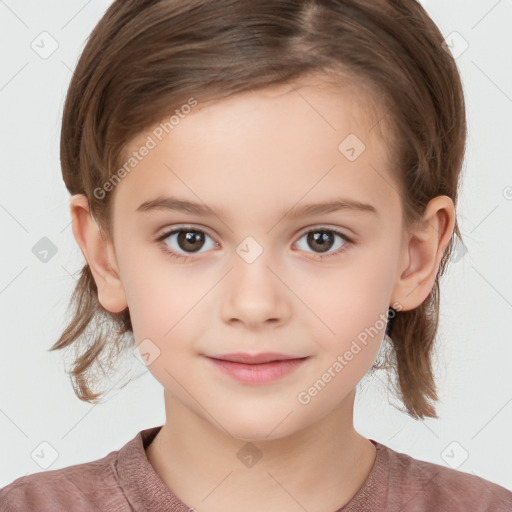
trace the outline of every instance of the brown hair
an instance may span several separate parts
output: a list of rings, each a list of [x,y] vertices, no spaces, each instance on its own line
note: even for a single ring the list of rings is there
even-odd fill
[[[314,73],[347,78],[358,87],[365,86],[382,105],[381,124],[386,123],[393,138],[396,178],[401,193],[405,226],[421,217],[429,200],[439,195],[449,196],[456,206],[466,135],[465,107],[461,82],[454,59],[443,47],[443,35],[416,0],[215,0],[116,0],[107,10],[88,39],[71,81],[64,106],[60,148],[63,179],[70,194],[85,194],[92,213],[105,236],[111,237],[111,208],[113,193],[100,198],[95,192],[110,180],[122,162],[123,149],[134,137],[192,98],[204,101],[280,84]],[[437,417],[433,403],[437,398],[431,361],[439,314],[439,280],[450,257],[455,237],[461,237],[456,219],[454,233],[443,256],[431,294],[417,309],[397,312],[385,363],[379,367],[396,370],[397,378],[393,385],[411,417]],[[95,381],[91,370],[96,363],[104,373],[102,356],[111,369],[124,348],[134,347],[129,309],[113,314],[103,308],[97,298],[97,288],[87,262],[82,270],[69,304],[73,319],[50,351],[74,345],[76,358],[70,375],[76,395],[83,401],[95,402],[103,393],[94,393],[89,384]]]

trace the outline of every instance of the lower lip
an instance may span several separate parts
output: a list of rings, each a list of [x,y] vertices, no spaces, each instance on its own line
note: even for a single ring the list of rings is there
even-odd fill
[[[207,357],[220,371],[228,375],[239,382],[250,384],[266,384],[277,380],[292,372],[305,362],[307,358],[284,360],[258,364],[247,364],[215,359]]]

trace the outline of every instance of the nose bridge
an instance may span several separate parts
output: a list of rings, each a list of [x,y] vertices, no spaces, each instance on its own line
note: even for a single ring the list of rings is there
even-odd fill
[[[229,227],[229,244],[234,253],[230,255],[229,267],[232,267],[230,274],[230,283],[235,291],[243,284],[249,284],[257,289],[263,283],[267,294],[270,290],[276,291],[276,287],[284,285],[274,274],[282,275],[286,257],[285,251],[290,243],[290,234],[289,229],[284,227],[283,220],[276,208],[265,202],[254,202],[254,197],[238,195],[233,210],[239,212],[238,216],[224,218],[224,223]],[[252,190],[258,192],[259,186]]]
[[[267,244],[269,237],[265,238],[264,242],[260,236],[258,240],[254,235],[247,235],[238,245],[236,248],[236,252],[240,259],[247,265],[251,265],[258,260],[264,260],[259,263],[265,263],[266,257],[261,258],[262,255],[267,254],[268,248],[263,244]]]
[[[222,312],[225,320],[237,319],[248,325],[255,325],[270,319],[280,318],[283,314],[283,284],[276,276],[273,268],[272,257],[273,251],[265,247],[252,235],[248,235],[236,246],[232,269],[226,284],[229,290],[223,295]],[[270,241],[271,237],[267,236],[265,240]]]
[[[233,261],[233,279],[235,288],[237,284],[248,283],[250,286],[257,287],[263,284],[265,289],[269,290],[275,277],[270,270],[272,266],[272,255],[276,252],[269,246],[271,238],[269,235],[263,239],[263,235],[257,237],[257,235],[247,235],[235,248],[235,253]]]

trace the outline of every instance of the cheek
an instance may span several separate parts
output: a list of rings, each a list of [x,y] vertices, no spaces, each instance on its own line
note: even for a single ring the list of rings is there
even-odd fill
[[[168,278],[158,275],[158,269],[145,270],[141,280],[135,279],[131,281],[128,303],[136,340],[141,337],[154,339],[156,343],[167,343],[179,332],[184,329],[194,327],[188,324],[192,318],[196,318],[197,313],[193,310],[198,307],[198,301],[207,291],[196,287],[182,277]],[[189,330],[189,335],[193,332]]]
[[[138,258],[134,252],[127,273],[127,297],[132,323],[135,341],[139,346],[139,353],[149,353],[151,359],[147,369],[164,387],[179,395],[182,391],[177,383],[190,379],[190,364],[196,360],[197,355],[204,352],[204,348],[200,345],[211,323],[207,320],[216,306],[214,294],[210,293],[218,278],[216,274],[202,279],[193,267],[189,268],[167,262],[166,257],[154,258],[151,264],[141,264],[142,258]]]
[[[190,379],[189,364],[194,358],[194,353],[200,352],[196,345],[196,340],[200,339],[205,324],[198,319],[205,318],[206,313],[205,308],[213,307],[211,303],[201,298],[206,295],[209,289],[194,282],[175,269],[170,276],[169,267],[145,266],[137,271],[135,264],[129,283],[128,301],[135,340],[141,354],[148,353],[150,358],[145,360],[149,371],[165,389],[171,390],[178,397],[183,391],[178,383]]]
[[[307,298],[306,302],[310,308],[324,323],[324,336],[330,328],[333,337],[341,336],[345,338],[355,336],[359,331],[376,323],[380,314],[387,312],[391,285],[391,271],[384,261],[365,261],[360,257],[357,263],[326,273],[324,278],[315,278],[310,284],[303,287],[303,296]]]
[[[199,299],[201,295],[192,276],[184,268],[169,261],[156,245],[146,243],[144,247],[126,243],[120,252],[119,263],[121,271],[121,277],[126,295],[136,342],[148,338],[159,344],[169,338],[172,334],[187,319],[187,313]]]
[[[307,297],[306,303],[315,314],[307,313],[307,325],[303,325],[312,335],[317,344],[318,355],[321,359],[321,371],[329,373],[316,376],[322,380],[332,382],[331,389],[336,391],[334,396],[341,396],[355,385],[366,373],[375,360],[385,334],[394,267],[393,247],[385,248],[375,246],[375,250],[366,250],[354,256],[346,266],[325,273],[324,277],[311,281],[302,288],[302,296]]]
[[[315,406],[319,411],[329,410],[352,390],[362,379],[376,359],[384,336],[387,323],[388,298],[380,289],[387,284],[382,277],[382,268],[363,268],[352,268],[350,272],[342,272],[325,281],[323,289],[315,288],[312,307],[322,321],[309,314],[309,319],[304,326],[312,335],[318,360],[313,372],[304,384],[301,395],[297,397],[299,403],[304,404],[314,400]]]

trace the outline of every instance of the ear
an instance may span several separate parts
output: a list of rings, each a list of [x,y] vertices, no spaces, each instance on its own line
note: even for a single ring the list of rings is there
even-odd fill
[[[106,237],[91,214],[86,196],[82,194],[76,194],[71,197],[70,206],[72,221],[72,230],[75,238],[92,272],[98,291],[98,300],[105,309],[113,314],[123,311],[127,306],[126,296],[120,278],[116,259],[112,244]]]
[[[421,305],[431,293],[442,257],[451,238],[455,223],[455,209],[453,201],[446,195],[434,197],[428,204],[422,219],[414,224],[409,230],[402,247],[401,260],[390,304],[399,303],[404,311],[413,309]]]

